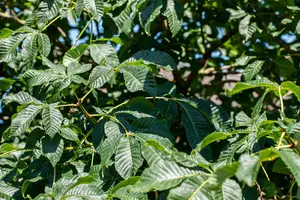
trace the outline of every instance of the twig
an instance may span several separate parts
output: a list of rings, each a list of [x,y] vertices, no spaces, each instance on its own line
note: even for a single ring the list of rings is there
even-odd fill
[[[11,16],[9,13],[5,12],[0,12],[0,18],[4,18],[10,20],[16,21],[18,23],[23,25],[24,23],[25,25],[25,21],[20,19],[19,18],[15,16]]]

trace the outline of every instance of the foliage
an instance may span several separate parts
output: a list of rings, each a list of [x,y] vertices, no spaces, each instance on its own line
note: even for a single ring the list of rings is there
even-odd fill
[[[300,136],[299,107],[300,103],[299,58],[297,38],[300,32],[300,9],[298,1],[241,1],[129,0],[110,1],[98,0],[45,0],[17,1],[9,0],[1,3],[0,61],[1,65],[0,89],[1,97],[0,122],[1,126],[0,161],[0,199],[168,199],[215,199],[220,200],[259,199],[300,199]]]

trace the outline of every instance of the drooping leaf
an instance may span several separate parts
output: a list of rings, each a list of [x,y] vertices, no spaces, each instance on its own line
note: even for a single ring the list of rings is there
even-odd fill
[[[41,104],[41,102],[26,92],[22,91],[19,92],[15,94],[11,94],[5,97],[3,100],[4,103],[7,104],[12,102],[16,102],[22,105],[31,103],[40,104]]]
[[[260,72],[262,67],[264,63],[264,61],[260,61],[258,60],[248,65],[247,66],[244,71],[243,74],[244,77],[246,81],[251,81],[255,76],[256,75]]]
[[[119,135],[120,136],[122,134],[120,130],[120,128],[118,124],[112,121],[109,121],[105,122],[104,126],[104,130],[107,137],[110,137],[115,135]]]
[[[43,55],[47,57],[49,54],[51,50],[51,45],[49,37],[46,34],[42,33],[38,33],[37,36],[38,51]]]
[[[222,184],[221,188],[215,191],[214,192],[213,190],[212,199],[219,200],[243,200],[242,191],[239,185],[236,181],[229,179],[228,179]]]
[[[239,160],[239,167],[236,173],[237,178],[241,181],[244,181],[247,185],[251,187],[254,185],[255,185],[255,181],[259,170],[259,158],[258,156],[254,156],[246,155],[245,154],[241,156]]]
[[[78,134],[72,129],[68,127],[61,127],[59,132],[60,136],[68,140],[73,141],[78,141],[79,137],[78,139]]]
[[[52,138],[53,138],[55,134],[59,131],[61,124],[63,120],[63,117],[60,111],[59,110],[54,108],[55,107],[50,106],[43,109],[42,115],[43,125],[45,126],[46,134],[47,134]]]
[[[287,166],[290,171],[291,171],[298,185],[300,185],[300,170],[299,172],[300,164],[300,156],[294,152],[292,151],[280,151],[280,156],[283,161]]]
[[[73,48],[72,48],[66,52],[63,58],[63,63],[65,66],[69,66],[71,63],[75,62],[79,62],[79,61],[81,57],[84,53],[85,51],[88,47],[89,46],[85,44],[81,44],[77,46]]]
[[[120,68],[120,72],[123,73],[124,78],[125,80],[125,84],[127,88],[130,92],[142,91],[146,91],[147,92],[152,96],[156,96],[156,82],[152,74],[149,69],[145,66],[141,65],[143,66],[123,66]]]
[[[173,59],[170,55],[164,52],[159,51],[141,50],[143,51],[139,51],[132,56],[132,58],[134,58],[136,60],[142,59],[143,60],[145,64],[152,63],[163,67],[169,70],[173,70],[177,69],[177,65]]]
[[[272,61],[278,66],[280,73],[283,77],[288,77],[292,75],[293,73],[297,71],[297,70],[294,66],[293,62],[290,60],[286,58],[282,57],[275,59]]]
[[[134,185],[134,191],[145,192],[147,192],[153,190],[158,190],[160,191],[169,189],[178,185],[184,180],[188,178],[200,176],[204,176],[205,174],[204,172],[183,167],[180,166],[174,162],[166,161],[162,162],[160,162],[144,170],[139,181]]]
[[[1,39],[0,40],[0,47],[1,45],[0,52],[0,61],[3,62],[9,62],[15,57],[17,49],[20,44],[27,35],[25,34],[18,34],[7,38]]]
[[[8,185],[5,183],[1,181],[0,184],[0,198],[3,199],[8,200],[21,198],[19,194],[18,194],[20,190],[18,188]]]
[[[63,139],[59,138],[61,137],[57,135],[51,139],[49,137],[45,137],[42,141],[42,147],[43,155],[48,158],[54,168],[55,165],[56,167],[57,161],[58,163],[63,153],[64,147],[64,143]]]
[[[219,140],[223,140],[226,139],[234,134],[238,133],[236,132],[228,133],[218,132],[214,132],[208,135],[197,145],[197,149],[201,150],[202,149],[206,147],[208,145],[214,142]]]
[[[93,44],[89,45],[91,56],[95,62],[101,65],[109,65],[114,67],[115,66],[119,65],[119,60],[117,54],[115,50],[111,45],[105,44]]]
[[[25,131],[30,125],[33,120],[40,111],[41,111],[42,107],[43,106],[30,105],[29,106],[25,108],[12,120],[11,129],[11,136],[19,136],[25,132]]]
[[[59,11],[59,1],[57,0],[43,0],[39,5],[37,16],[38,22],[40,23],[44,23],[51,20],[52,19],[58,15]]]
[[[167,18],[168,24],[172,33],[173,38],[180,30],[182,25],[181,15],[182,9],[182,8],[180,3],[176,0],[167,0],[166,3],[166,9],[163,13],[163,15]]]
[[[163,5],[161,0],[150,0],[147,5],[141,12],[139,18],[140,16],[140,21],[142,26],[144,26],[145,31],[148,35],[150,34],[150,30],[151,24],[160,13],[161,9],[162,9]]]
[[[297,97],[298,101],[300,101],[300,87],[293,83],[294,82],[288,81],[287,82],[283,82],[281,85],[281,89],[284,90],[290,91],[293,92],[296,97]]]
[[[141,157],[140,148],[140,144],[133,138],[126,136],[128,137],[125,137],[121,138],[116,152],[115,159],[115,167],[116,171],[120,174],[121,177],[125,179],[136,174],[137,170],[139,169],[143,162],[143,158]]]
[[[183,182],[181,185],[177,187],[170,190],[168,197],[168,199],[172,200],[176,200],[189,199],[189,200],[212,199],[210,189],[206,186],[208,186],[208,181],[204,178],[206,177],[197,176],[199,177],[193,177],[184,181]]]
[[[260,79],[248,82],[242,83],[243,82],[238,82],[231,91],[227,91],[227,95],[231,96],[240,92],[244,90],[250,89],[258,87],[265,87],[269,89],[270,90],[277,90],[278,88],[278,84],[274,82],[273,82],[266,78],[261,78],[263,79]]]
[[[99,22],[102,17],[104,13],[104,5],[103,0],[83,0],[84,7],[93,15],[98,22]],[[81,5],[81,2],[80,3]]]
[[[192,148],[195,148],[198,143],[202,141],[205,136],[212,132],[209,123],[196,108],[184,102],[177,101],[179,104],[182,110],[182,122],[181,122],[185,129],[188,140],[189,143]]]
[[[114,154],[115,154],[119,144],[120,139],[122,135],[120,133],[119,135],[115,134],[116,135],[111,135],[111,136],[105,139],[101,145],[99,153],[101,157],[101,164],[102,166],[106,166],[113,155]]]
[[[92,88],[97,88],[101,87],[114,75],[114,71],[112,67],[110,66],[96,66],[92,71],[89,77],[89,86]]]

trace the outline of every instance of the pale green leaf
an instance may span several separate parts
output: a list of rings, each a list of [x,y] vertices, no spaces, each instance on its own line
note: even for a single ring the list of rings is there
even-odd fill
[[[222,185],[220,189],[217,190],[212,192],[212,199],[217,200],[243,200],[242,191],[239,185],[236,181],[229,179],[227,179]]]
[[[25,131],[30,125],[33,120],[40,111],[41,111],[42,107],[43,106],[30,105],[29,106],[25,108],[12,120],[11,127],[11,136],[19,136],[25,132]]]
[[[236,173],[237,178],[241,181],[243,181],[250,187],[254,186],[255,185],[255,181],[259,170],[260,165],[259,164],[259,158],[258,156],[254,156],[246,155],[245,154],[241,156],[239,160],[239,167]]]
[[[173,38],[180,30],[182,26],[182,21],[180,12],[182,8],[181,7],[180,3],[176,0],[167,0],[166,3],[166,9],[163,13],[163,14],[167,19],[169,27],[172,33]]]
[[[103,0],[83,0],[84,7],[93,15],[95,19],[99,22],[102,17],[104,13],[104,4]]]
[[[122,135],[120,133],[119,135],[115,134],[116,135],[112,135],[104,140],[101,145],[100,148],[99,153],[101,157],[101,164],[102,166],[106,166],[109,162],[109,161],[113,155],[116,151],[118,147],[120,139]]]
[[[3,99],[3,103],[7,104],[12,102],[16,102],[22,105],[28,104],[30,103],[41,104],[41,102],[35,98],[30,95],[29,93],[22,91],[19,92],[15,94],[11,94],[7,96]]]
[[[248,64],[243,73],[243,75],[246,81],[251,81],[261,70],[264,63],[264,61],[260,61],[258,60],[250,64]]]
[[[300,87],[293,83],[294,82],[288,81],[287,82],[283,82],[281,85],[281,89],[284,90],[290,91],[294,93],[294,94],[297,98],[300,103]]]
[[[127,88],[130,92],[142,91],[146,91],[147,92],[152,96],[156,96],[156,82],[152,74],[149,69],[145,66],[123,66],[120,68],[120,72],[124,74],[123,75],[125,80],[125,84]]]
[[[120,174],[121,177],[125,179],[131,176],[134,176],[139,168],[140,168],[143,162],[143,158],[141,157],[140,148],[140,144],[133,138],[126,136],[128,137],[125,137],[121,138],[116,152],[115,159],[115,167],[116,171]]]
[[[114,67],[115,66],[119,65],[119,60],[117,54],[115,50],[111,45],[107,44],[90,44],[89,47],[91,56],[95,62],[101,65],[109,65]]]
[[[40,23],[44,23],[52,19],[58,15],[59,11],[59,0],[43,0],[39,5],[38,9],[37,18],[38,22]]]
[[[114,69],[110,66],[96,66],[92,71],[89,77],[88,83],[89,81],[89,86],[92,88],[98,88],[103,86],[106,82],[110,80],[110,79],[114,74]]]
[[[151,32],[150,33],[151,24],[160,13],[161,9],[162,9],[163,5],[161,0],[152,0],[150,1],[149,1],[146,7],[141,11],[139,16],[140,18],[140,22],[141,24],[144,28],[146,33],[149,35]]]
[[[42,117],[44,128],[45,126],[46,134],[48,134],[51,138],[59,131],[63,118],[63,117],[61,113],[58,109],[56,109],[53,107],[47,107],[43,109],[42,113]]]
[[[67,72],[68,76],[74,75],[76,74],[80,74],[84,73],[88,71],[92,68],[92,65],[90,64],[84,64],[82,65],[78,63],[71,63],[67,68]]]
[[[77,141],[79,140],[78,135],[75,131],[68,127],[61,127],[59,133],[62,137],[68,140],[73,141]]]
[[[287,166],[288,168],[292,173],[299,187],[300,185],[300,156],[294,152],[292,151],[280,151],[280,156],[283,161]]]
[[[41,54],[45,56],[48,56],[51,50],[51,45],[49,37],[45,34],[44,33],[40,33],[36,35],[38,36],[37,37],[38,49],[40,53]]]
[[[66,52],[63,58],[63,63],[65,66],[69,66],[71,63],[75,62],[79,62],[79,61],[81,57],[84,53],[85,51],[88,47],[89,46],[85,44],[81,44],[76,47],[72,48]]]
[[[231,96],[240,92],[244,90],[260,87],[264,87],[269,89],[270,90],[278,90],[278,84],[274,82],[273,82],[266,78],[261,78],[263,79],[260,79],[248,82],[242,83],[244,82],[238,82],[231,91],[227,91],[227,95]]]
[[[27,35],[28,34],[18,34],[7,38],[1,39],[0,40],[0,47],[1,45],[0,52],[0,62],[8,62],[12,61],[15,57],[17,52],[17,49],[20,44]]]

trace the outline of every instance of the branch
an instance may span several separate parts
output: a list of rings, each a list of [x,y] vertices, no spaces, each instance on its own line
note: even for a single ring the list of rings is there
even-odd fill
[[[24,23],[25,25],[25,21],[20,19],[19,18],[15,16],[11,16],[9,13],[5,12],[0,12],[0,18],[3,18],[8,20],[12,20],[18,23],[23,25]]]

